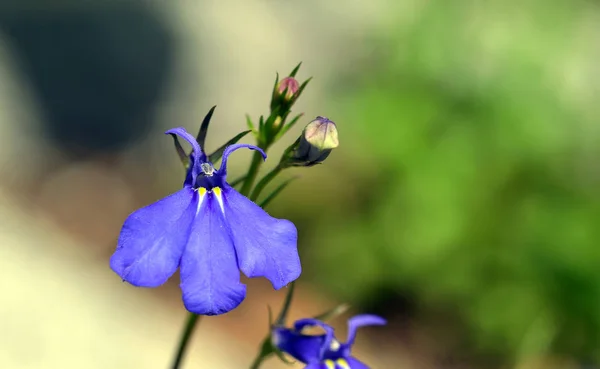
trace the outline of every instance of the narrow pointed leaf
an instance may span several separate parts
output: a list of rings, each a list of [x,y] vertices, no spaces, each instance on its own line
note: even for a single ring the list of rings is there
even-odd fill
[[[203,120],[198,134],[196,139],[202,149],[204,150],[204,146],[207,133],[210,122],[211,119],[215,109],[216,109],[216,106],[213,106],[209,111]]]
[[[288,291],[286,295],[282,309],[276,321],[275,320],[275,325],[277,325],[284,326],[288,311],[291,305],[292,300],[295,287],[295,281],[291,282],[288,288]]]
[[[276,77],[273,90],[275,91],[277,87],[277,85],[279,82],[279,75],[277,71],[276,73]]]
[[[178,138],[177,135],[171,134],[171,137],[172,135],[174,141],[174,145],[181,162],[186,170],[189,166],[189,156],[185,151],[180,143]]]
[[[332,309],[316,316],[313,318],[322,321],[326,321],[334,318],[346,312],[350,307],[348,304],[340,304]]]
[[[299,70],[301,66],[302,62],[300,62],[292,71],[289,76],[294,77],[295,77],[295,76]]]
[[[243,137],[250,132],[252,131],[248,130],[247,130],[240,133],[228,141],[213,153],[209,155],[209,159],[212,163],[216,163],[221,157],[226,147],[236,143]]]
[[[276,77],[272,92],[272,96],[270,104],[270,109],[273,110],[277,104],[277,95],[278,95],[277,91],[279,80],[279,75],[280,74],[276,73]]]
[[[254,132],[255,130],[254,124],[252,123],[251,118],[247,113],[246,116],[246,123],[249,129]]]
[[[264,208],[281,192],[294,180],[298,178],[299,177],[292,177],[282,183],[258,205],[263,208]]]
[[[278,133],[277,138],[278,139],[282,137],[289,129],[291,129],[304,114],[303,112],[292,119],[288,124],[284,125],[280,132]]]
[[[312,80],[313,77],[311,77],[307,79],[307,80],[303,82],[298,90],[298,91],[294,96],[292,103],[296,101],[301,95],[303,91],[311,80]]]
[[[245,175],[243,176],[238,178],[230,182],[229,181],[230,186],[234,187],[241,183],[245,180],[247,176]]]

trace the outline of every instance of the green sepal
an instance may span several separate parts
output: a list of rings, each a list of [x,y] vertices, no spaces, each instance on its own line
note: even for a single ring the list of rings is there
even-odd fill
[[[204,146],[207,133],[210,122],[211,119],[215,109],[216,109],[216,105],[209,110],[209,111],[206,115],[203,120],[198,134],[196,140],[202,149],[204,150]]]
[[[309,78],[301,84],[297,92],[294,96],[292,100],[290,102],[290,106],[294,104],[296,100],[300,97],[303,91],[311,80],[312,80],[313,77],[311,77]]]
[[[273,86],[272,95],[270,106],[270,109],[273,110],[277,103],[277,95],[278,97],[277,89],[279,81],[279,75],[277,71],[275,82]]]
[[[247,130],[242,132],[235,136],[220,147],[213,153],[209,155],[209,160],[213,163],[215,163],[221,158],[224,151],[226,147],[238,142],[240,139],[250,132],[252,131],[248,130]]]
[[[300,113],[295,117],[288,123],[283,126],[276,136],[276,140],[280,139],[287,131],[293,127],[304,114],[305,113]]]
[[[287,168],[288,167],[293,166],[294,162],[292,156],[293,152],[298,146],[300,142],[300,137],[298,137],[292,144],[285,149],[281,156],[279,165],[283,168]]]
[[[246,123],[248,128],[256,135],[257,132],[256,129],[253,124],[251,118],[247,113],[246,116]]]
[[[259,206],[264,209],[277,195],[281,192],[294,180],[300,178],[298,177],[293,177],[289,179],[280,184],[275,190],[264,199],[260,202]]]
[[[300,62],[292,71],[289,75],[291,77],[295,77],[295,76],[299,70],[302,64],[302,62]]]

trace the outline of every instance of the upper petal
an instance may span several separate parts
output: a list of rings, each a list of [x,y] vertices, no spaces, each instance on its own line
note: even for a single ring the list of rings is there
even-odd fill
[[[321,351],[325,339],[325,335],[305,335],[295,331],[282,327],[275,327],[272,333],[273,343],[279,350],[288,354],[298,360],[304,363],[317,363],[321,361]]]
[[[297,248],[297,230],[293,223],[287,220],[273,218],[257,205],[227,185],[223,194],[224,213],[230,228],[232,238],[234,243],[240,269],[249,277],[266,277],[272,284],[275,289],[280,289],[299,277],[301,273],[301,266]]]
[[[348,320],[348,335],[346,343],[347,345],[351,346],[354,342],[356,335],[357,330],[359,327],[373,325],[384,325],[387,323],[385,319],[376,315],[366,314],[357,315]]]
[[[165,134],[170,134],[175,141],[177,147],[178,141],[177,137],[180,137],[187,141],[192,147],[192,151],[189,156],[190,160],[185,180],[183,185],[189,186],[193,186],[201,170],[199,165],[207,160],[207,158],[202,148],[195,138],[191,135],[182,127],[176,127],[166,131]]]
[[[218,172],[224,179],[227,174],[227,163],[229,155],[235,151],[241,148],[247,148],[251,150],[254,150],[259,152],[263,158],[263,160],[266,160],[267,155],[262,149],[256,146],[248,144],[234,144],[226,147],[223,153],[221,165]]]
[[[307,318],[298,320],[294,324],[294,330],[300,333],[307,327],[319,327],[323,329],[325,333],[319,352],[319,358],[321,359],[325,358],[327,353],[331,351],[331,346],[333,342],[337,342],[334,335],[334,329],[329,325],[319,320],[312,318]]]
[[[192,226],[188,243],[181,259],[181,287],[185,307],[191,312],[204,315],[216,315],[225,313],[237,307],[245,299],[246,287],[240,281],[240,273],[237,266],[235,251],[220,206],[213,192],[207,192],[201,187],[196,195],[201,197],[197,209],[197,214]]]
[[[121,231],[116,250],[110,260],[110,266],[122,279],[136,286],[147,287],[155,287],[164,283],[176,270],[188,238],[189,232],[195,212],[195,207],[192,201],[192,192],[190,188],[184,187],[183,189],[165,198],[132,213],[125,221]]]

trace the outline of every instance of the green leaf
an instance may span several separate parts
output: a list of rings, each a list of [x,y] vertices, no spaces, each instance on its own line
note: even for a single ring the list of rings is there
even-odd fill
[[[233,144],[237,142],[243,137],[252,131],[248,130],[240,133],[228,141],[209,156],[209,160],[213,163],[216,163],[221,157],[226,147]]]
[[[234,187],[239,184],[240,184],[245,180],[247,176],[245,175],[244,175],[230,182],[229,181],[230,186]]]
[[[292,104],[299,98],[305,88],[312,79],[314,77],[311,77],[307,79],[307,80],[303,82],[298,90],[298,91],[294,96],[293,101],[292,99]]]
[[[288,124],[284,125],[280,132],[278,133],[277,138],[278,139],[282,137],[289,129],[291,129],[304,114],[303,112],[292,119]]]
[[[289,75],[291,77],[295,77],[295,76],[300,68],[302,63],[301,61],[292,71]]]
[[[271,102],[270,105],[270,109],[273,110],[277,104],[277,100],[276,96],[278,95],[277,93],[277,89],[279,81],[279,75],[280,74],[276,73],[276,77],[272,92]]]
[[[196,139],[202,149],[204,150],[204,146],[207,133],[210,122],[211,119],[215,109],[216,109],[216,105],[209,110],[209,111],[203,120],[198,134]]]
[[[254,132],[256,131],[254,125],[251,120],[251,118],[247,113],[246,116],[246,123],[249,129]]]
[[[276,189],[263,200],[262,201],[259,205],[261,208],[265,208],[277,195],[281,192],[294,180],[298,178],[299,177],[293,177],[289,179],[280,184]]]
[[[275,91],[277,87],[277,85],[279,82],[279,75],[277,71],[276,73],[276,77],[273,89],[273,91]]]
[[[189,166],[189,156],[185,151],[181,145],[178,138],[176,134],[170,134],[172,137],[174,141],[175,148],[180,159],[186,171]]]

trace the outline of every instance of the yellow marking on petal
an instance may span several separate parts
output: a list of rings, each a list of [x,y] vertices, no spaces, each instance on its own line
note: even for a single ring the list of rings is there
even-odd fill
[[[222,211],[224,214],[224,206],[222,196],[222,192],[221,188],[217,187],[213,187],[212,191],[215,195]]]
[[[202,187],[201,187],[197,189],[199,196],[199,200],[198,202],[196,214],[200,213],[199,212],[205,196],[207,192],[206,188]]]
[[[324,361],[325,366],[326,364],[327,369],[335,369],[335,364],[332,360],[328,359]]]
[[[337,360],[336,363],[341,369],[351,369],[351,368],[346,360],[342,358],[341,358]]]

